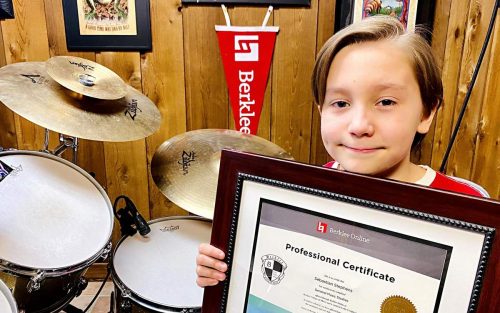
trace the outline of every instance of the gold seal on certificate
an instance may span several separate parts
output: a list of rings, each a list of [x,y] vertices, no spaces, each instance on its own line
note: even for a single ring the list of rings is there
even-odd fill
[[[413,303],[409,300],[401,296],[391,296],[387,298],[382,302],[380,312],[383,313],[416,313],[417,311]]]

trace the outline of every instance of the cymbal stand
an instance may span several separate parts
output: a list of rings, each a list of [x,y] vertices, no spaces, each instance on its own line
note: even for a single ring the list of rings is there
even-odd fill
[[[72,162],[77,165],[78,137],[66,136],[68,135],[59,134],[59,140],[60,144],[52,151],[48,150],[49,142],[49,130],[45,128],[45,141],[43,151],[60,157],[68,148],[71,148],[73,152],[72,156],[73,156]]]

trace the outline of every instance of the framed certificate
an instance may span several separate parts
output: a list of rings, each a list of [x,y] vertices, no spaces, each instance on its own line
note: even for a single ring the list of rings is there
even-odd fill
[[[221,163],[211,243],[225,251],[229,270],[226,281],[214,287],[206,287],[202,312],[456,312],[488,312],[498,304],[500,291],[496,276],[499,271],[498,258],[500,251],[499,242],[494,235],[500,224],[500,202],[484,199],[397,182],[363,176],[299,163],[232,151],[222,151]]]

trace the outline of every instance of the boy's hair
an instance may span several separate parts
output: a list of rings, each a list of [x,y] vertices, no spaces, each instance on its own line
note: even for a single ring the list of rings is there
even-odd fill
[[[392,40],[400,44],[403,50],[406,50],[410,61],[413,67],[417,82],[419,86],[421,99],[424,107],[423,113],[425,117],[429,116],[433,109],[437,109],[442,102],[443,98],[443,87],[440,70],[432,53],[431,48],[423,35],[425,29],[417,27],[415,32],[409,32],[405,31],[404,27],[396,18],[384,15],[379,15],[364,19],[361,21],[350,25],[333,35],[324,45],[318,55],[316,61],[312,76],[312,90],[315,102],[322,107],[324,101],[326,90],[326,83],[331,64],[334,58],[341,49],[350,45],[358,43],[385,40]],[[423,138],[423,135],[417,134],[411,147],[418,145]]]

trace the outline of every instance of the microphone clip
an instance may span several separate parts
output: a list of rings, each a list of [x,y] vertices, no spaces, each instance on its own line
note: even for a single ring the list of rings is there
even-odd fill
[[[115,216],[118,220],[120,224],[121,236],[133,236],[137,231],[142,236],[146,236],[150,232],[150,228],[145,220],[139,213],[134,204],[128,197],[122,195],[117,197],[114,203],[113,207],[113,211]],[[119,199],[125,199],[125,207],[121,208],[117,212],[116,209]]]

